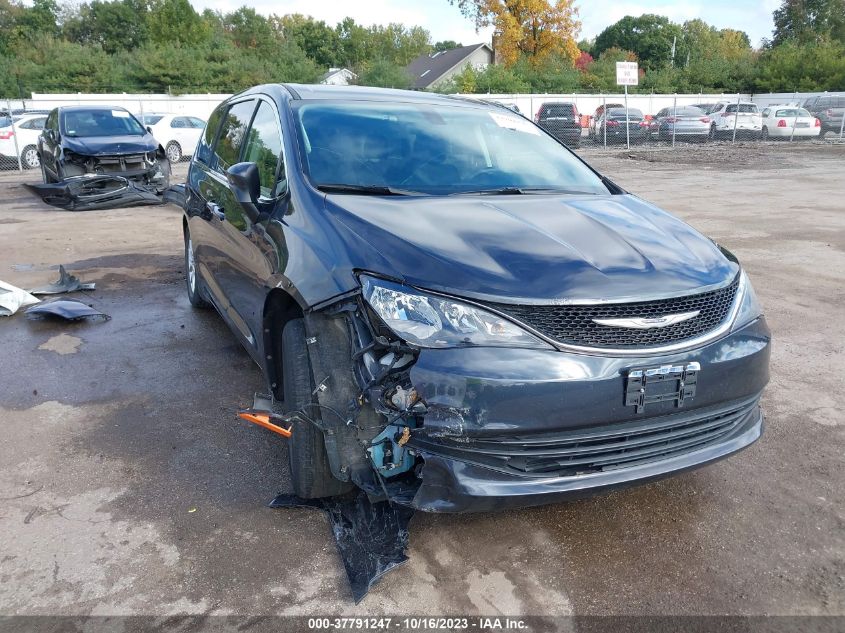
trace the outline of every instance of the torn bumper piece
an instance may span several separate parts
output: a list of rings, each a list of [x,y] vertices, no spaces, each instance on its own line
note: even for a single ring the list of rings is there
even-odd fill
[[[41,197],[46,203],[72,211],[79,211],[143,205],[162,205],[162,199],[158,192],[160,185],[140,183],[124,176],[87,174],[86,175],[70,177],[58,183],[42,184],[26,184],[28,188]]]
[[[365,492],[359,490],[340,497],[307,500],[291,495],[279,495],[269,503],[270,508],[313,508],[325,511],[329,519],[334,537],[350,583],[355,603],[360,602],[375,583],[385,574],[408,560],[406,553],[409,540],[408,526],[414,511],[407,507],[383,501],[372,503]]]

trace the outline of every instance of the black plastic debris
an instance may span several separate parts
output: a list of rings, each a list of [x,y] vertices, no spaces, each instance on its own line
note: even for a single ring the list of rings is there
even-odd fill
[[[26,310],[25,314],[31,319],[50,318],[58,318],[71,321],[76,321],[89,318],[93,320],[110,320],[109,316],[81,302],[73,300],[57,300],[49,302],[43,302],[33,306]]]
[[[95,290],[95,283],[83,283],[74,275],[67,273],[63,265],[59,265],[59,279],[51,284],[33,289],[28,292],[33,295],[47,295],[73,292],[79,290]]]
[[[358,490],[343,496],[308,500],[293,495],[281,494],[271,501],[268,507],[275,508],[307,507],[322,510],[328,515],[339,552],[347,574],[355,603],[361,602],[371,587],[385,574],[408,560],[406,553],[409,540],[408,524],[414,513],[413,509],[384,501],[372,503],[364,491]]]
[[[69,178],[56,183],[42,184],[28,184],[24,185],[41,197],[46,203],[72,211],[118,208],[129,206],[162,204],[162,199],[153,186],[146,187],[124,177],[115,175],[95,175],[91,174]]]

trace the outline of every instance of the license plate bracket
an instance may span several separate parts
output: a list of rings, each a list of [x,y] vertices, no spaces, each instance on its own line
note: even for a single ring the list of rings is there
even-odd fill
[[[699,362],[691,362],[682,364],[671,364],[649,367],[633,368],[627,372],[625,384],[625,406],[634,406],[636,414],[642,412],[647,404],[663,402],[674,402],[676,407],[682,407],[685,401],[695,396],[698,378],[701,368]]]

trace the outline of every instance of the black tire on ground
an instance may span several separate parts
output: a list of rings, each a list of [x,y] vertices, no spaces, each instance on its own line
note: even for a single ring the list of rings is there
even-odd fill
[[[40,166],[42,175],[42,179],[44,184],[50,184],[52,181],[45,168],[43,160],[40,161]]]
[[[289,461],[293,488],[296,495],[304,499],[323,498],[342,494],[354,488],[352,484],[339,481],[332,475],[326,452],[323,433],[312,423],[305,421],[294,421],[292,433],[289,443]],[[315,407],[306,406],[315,402],[312,393],[314,389],[307,349],[304,320],[300,318],[288,321],[281,332],[282,374],[284,389],[284,411],[293,412],[304,408],[305,415],[320,420],[319,410]]]
[[[196,259],[193,251],[193,247],[189,232],[186,228],[184,236],[184,256],[187,292],[189,301],[194,308],[201,309],[206,309],[211,306],[202,296],[199,286],[199,276]]]
[[[165,152],[168,158],[172,164],[177,163],[181,160],[182,156],[182,151],[181,147],[178,142],[172,141],[166,146]]]
[[[768,127],[764,125],[761,131],[761,139],[764,140],[769,140],[769,134]]]
[[[24,169],[37,169],[40,165],[40,157],[36,146],[32,145],[28,145],[21,151],[21,163]]]

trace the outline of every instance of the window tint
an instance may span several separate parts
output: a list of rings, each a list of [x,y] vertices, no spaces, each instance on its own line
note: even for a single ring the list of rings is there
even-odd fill
[[[24,129],[39,130],[43,129],[44,125],[46,121],[46,117],[41,117],[39,118],[31,119],[21,124],[20,127]]]
[[[45,127],[49,128],[54,131],[57,131],[58,127],[57,125],[58,115],[58,110],[54,110],[48,115],[47,122]]]
[[[573,106],[570,104],[545,104],[543,107],[542,117],[564,117],[573,116]]]
[[[171,128],[184,128],[193,127],[189,123],[185,117],[174,117],[171,121]]]
[[[140,118],[145,125],[151,126],[156,124],[162,120],[163,115],[142,115]]]
[[[741,103],[739,106],[739,113],[757,113],[758,111],[756,104]],[[733,113],[737,112],[737,104],[729,104],[726,108],[725,112]]]
[[[620,118],[624,119],[626,115],[626,110],[623,108],[614,108],[608,110],[608,118]],[[636,120],[643,119],[643,114],[639,109],[629,108],[628,113],[629,119]]]
[[[239,161],[240,151],[245,139],[246,132],[257,102],[253,99],[243,102],[237,103],[230,107],[223,120],[215,149],[215,164],[210,166],[220,171],[224,171]]]
[[[213,145],[214,139],[219,128],[222,117],[226,110],[225,106],[219,106],[212,114],[206,127],[197,149],[195,157],[197,160],[211,166],[212,160],[211,148]]]
[[[206,122],[201,119],[194,117],[187,117],[188,119],[191,123],[194,128],[201,129],[205,127],[205,123]]]
[[[261,101],[249,132],[246,144],[243,161],[256,163],[259,171],[262,197],[271,198],[282,193],[286,184],[283,174],[281,177],[276,187],[276,170],[282,155],[282,142],[279,118],[275,111],[267,102]]]
[[[770,114],[771,113],[771,109],[769,108],[767,108],[763,111],[762,116],[764,117],[768,117]]]
[[[781,109],[776,111],[775,116],[778,117],[788,117],[805,116],[809,116],[806,110],[793,108],[787,109]]]

